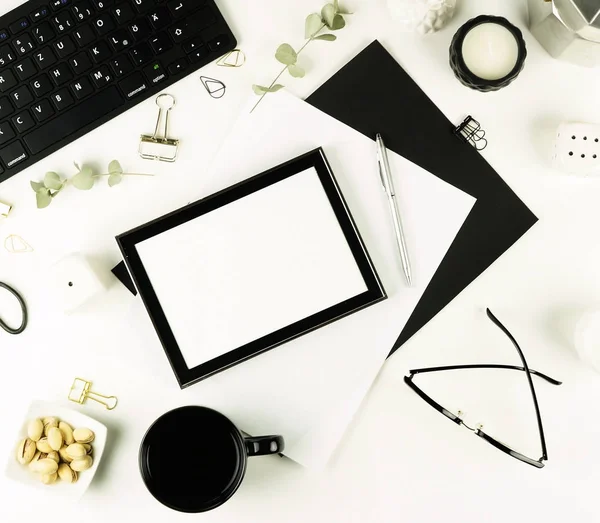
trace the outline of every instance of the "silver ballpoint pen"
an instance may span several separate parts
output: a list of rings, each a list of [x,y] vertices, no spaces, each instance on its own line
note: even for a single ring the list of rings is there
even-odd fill
[[[406,281],[409,287],[412,285],[412,279],[410,262],[400,213],[398,208],[397,199],[395,191],[386,148],[381,135],[378,133],[376,136],[378,168],[384,190],[387,196],[394,229],[395,236]]]

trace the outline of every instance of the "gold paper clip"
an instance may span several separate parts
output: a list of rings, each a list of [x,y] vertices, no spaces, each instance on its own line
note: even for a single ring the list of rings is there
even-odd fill
[[[159,113],[155,130],[153,135],[142,135],[139,147],[139,155],[144,159],[168,162],[173,162],[177,159],[179,144],[179,140],[169,138],[169,113],[176,103],[175,98],[169,94],[163,93],[156,98],[156,103],[159,108]],[[163,114],[164,116],[164,127],[163,124]],[[161,130],[164,130],[161,137]]]
[[[95,401],[105,406],[106,410],[111,410],[115,409],[118,403],[117,397],[113,396],[107,396],[96,393],[90,390],[92,385],[92,383],[86,380],[79,378],[75,378],[70,390],[68,397],[69,400],[79,404],[83,405],[87,399]],[[109,403],[97,398],[101,398],[105,400],[109,400],[111,402]]]

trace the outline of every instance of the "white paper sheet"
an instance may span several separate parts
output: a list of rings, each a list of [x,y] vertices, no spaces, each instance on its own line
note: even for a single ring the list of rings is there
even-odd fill
[[[367,291],[366,284],[315,169],[311,168],[139,243],[136,248],[188,367],[194,367]]]
[[[395,341],[475,202],[474,198],[458,190],[394,153],[389,153],[413,267],[414,286],[408,289],[404,283],[388,209],[376,165],[374,142],[311,106],[285,93],[278,93],[267,97],[254,113],[244,112],[217,156],[211,170],[210,190],[218,190],[277,165],[317,147],[322,146],[388,294],[387,300],[302,337],[212,377],[198,389],[198,399],[210,399],[210,405],[228,414],[244,430],[255,435],[282,434],[286,440],[286,455],[304,465],[318,468],[326,464]]]

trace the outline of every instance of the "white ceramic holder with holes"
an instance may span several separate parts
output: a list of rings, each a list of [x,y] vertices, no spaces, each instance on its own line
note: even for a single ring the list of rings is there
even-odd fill
[[[63,258],[50,268],[48,282],[51,287],[51,296],[65,312],[70,313],[81,306],[92,298],[106,289],[104,283],[85,257],[79,253],[75,253]]]
[[[600,125],[585,123],[580,123],[564,122],[558,126],[553,157],[553,164],[556,169],[572,174],[587,175],[598,173],[600,174]]]

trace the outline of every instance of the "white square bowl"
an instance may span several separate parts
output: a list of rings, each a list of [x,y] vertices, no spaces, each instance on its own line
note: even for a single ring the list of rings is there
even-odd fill
[[[83,495],[92,481],[100,463],[107,440],[107,430],[106,426],[90,417],[85,415],[78,411],[70,409],[54,404],[41,401],[36,401],[31,404],[14,442],[14,446],[9,457],[5,473],[7,477],[17,482],[74,499],[77,499]],[[73,484],[68,484],[59,480],[53,485],[44,485],[37,474],[30,471],[28,466],[20,464],[16,458],[16,449],[19,442],[27,436],[27,425],[32,419],[54,416],[66,422],[74,428],[88,428],[96,434],[93,443],[93,466],[86,471],[79,473],[78,481]]]

